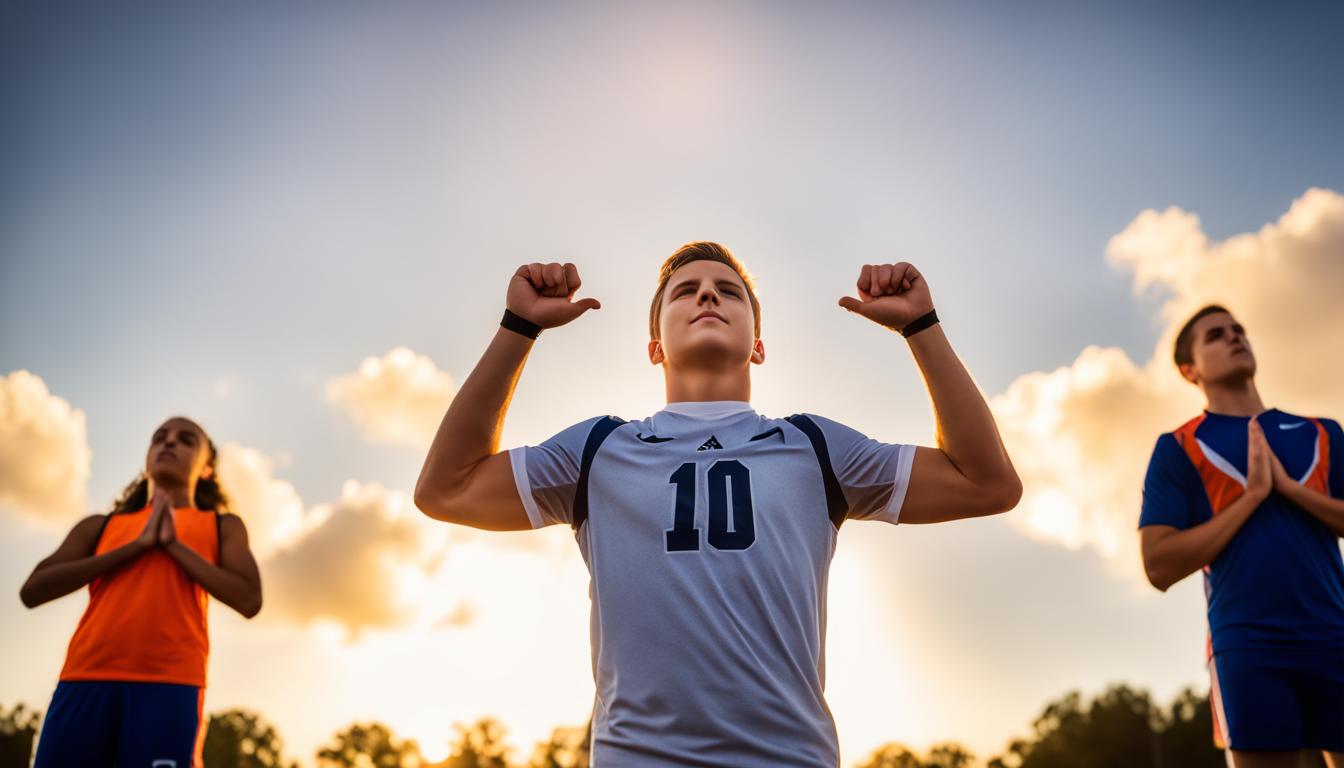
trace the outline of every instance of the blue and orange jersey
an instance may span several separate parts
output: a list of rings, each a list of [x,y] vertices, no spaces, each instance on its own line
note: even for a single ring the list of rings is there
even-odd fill
[[[90,600],[71,641],[60,681],[118,681],[171,683],[205,687],[209,645],[207,619],[208,595],[165,550],[156,547],[118,569],[89,583]],[[218,516],[214,511],[183,508],[173,511],[177,539],[211,563],[219,563]],[[138,511],[109,514],[94,554],[115,550],[139,537],[150,517],[150,507]]]
[[[1225,650],[1344,649],[1344,566],[1338,537],[1330,528],[1279,494],[1272,492],[1204,571],[1212,654]],[[1246,482],[1249,418],[1206,412],[1158,439],[1145,478],[1140,526],[1167,525],[1185,530],[1208,520],[1242,496]],[[1270,447],[1289,475],[1315,491],[1344,499],[1344,433],[1335,421],[1302,417],[1273,409],[1257,416]]]

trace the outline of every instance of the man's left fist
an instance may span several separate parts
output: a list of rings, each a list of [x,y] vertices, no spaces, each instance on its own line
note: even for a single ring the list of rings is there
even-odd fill
[[[892,330],[899,332],[909,323],[933,310],[933,303],[927,283],[918,270],[910,263],[902,262],[897,264],[863,265],[857,284],[859,299],[847,296],[840,299],[839,304],[842,308],[862,315]]]

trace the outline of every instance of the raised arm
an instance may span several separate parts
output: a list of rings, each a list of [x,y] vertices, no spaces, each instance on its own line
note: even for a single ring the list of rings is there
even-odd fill
[[[1248,463],[1247,484],[1243,494],[1221,511],[1202,523],[1183,529],[1168,525],[1147,525],[1141,529],[1141,550],[1146,575],[1153,586],[1162,591],[1213,561],[1269,494],[1272,489],[1271,465],[1269,459],[1272,455],[1259,424],[1251,418],[1248,428]]]
[[[913,463],[909,487],[899,516],[902,523],[933,523],[1005,512],[1016,505],[1022,493],[1021,483],[1004,447],[988,405],[951,346],[940,325],[935,324],[906,337],[931,395],[936,424],[937,448],[918,447]],[[898,332],[932,313],[934,304],[926,281],[912,264],[864,265],[857,284],[859,299],[843,297],[839,305]]]
[[[488,530],[526,530],[532,527],[517,491],[508,454],[498,450],[507,408],[534,340],[525,335],[501,327],[449,406],[432,443],[416,485],[414,500],[417,507],[430,518]],[[601,307],[595,299],[572,300],[581,283],[574,264],[531,264],[520,267],[511,278],[505,304],[510,312],[543,329],[563,326],[588,310]]]
[[[152,513],[140,536],[127,544],[99,555],[94,554],[107,515],[98,514],[87,517],[75,526],[54,553],[38,563],[20,590],[20,598],[25,606],[32,608],[75,591],[97,578],[116,569],[156,546],[155,539],[161,516]]]

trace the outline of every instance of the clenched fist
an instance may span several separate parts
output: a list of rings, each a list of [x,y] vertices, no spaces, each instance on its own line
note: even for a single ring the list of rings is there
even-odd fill
[[[848,296],[839,299],[839,305],[845,309],[859,314],[892,330],[899,332],[908,324],[933,310],[933,303],[927,283],[917,269],[909,263],[903,262],[897,264],[863,265],[857,284],[859,299]]]
[[[574,302],[573,297],[581,284],[576,266],[571,263],[533,263],[519,267],[511,279],[506,296],[506,307],[513,313],[546,329],[561,326],[570,322],[588,310],[601,308],[597,299],[586,298]]]

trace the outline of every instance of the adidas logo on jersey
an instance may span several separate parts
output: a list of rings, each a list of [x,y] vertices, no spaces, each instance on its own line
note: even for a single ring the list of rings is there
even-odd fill
[[[722,449],[723,447],[717,440],[715,436],[711,435],[711,437],[696,450],[698,451],[702,451],[714,449]]]

